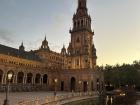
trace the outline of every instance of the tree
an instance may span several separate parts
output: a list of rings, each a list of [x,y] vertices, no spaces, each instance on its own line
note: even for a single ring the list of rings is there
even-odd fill
[[[129,65],[131,64],[126,64],[118,65],[118,64],[114,66],[108,65],[107,64],[104,68],[104,74],[105,82],[107,85],[112,84],[117,88],[121,86],[130,85],[128,86],[133,86],[135,85],[136,87],[140,87],[140,62],[138,61],[134,61],[133,64]]]

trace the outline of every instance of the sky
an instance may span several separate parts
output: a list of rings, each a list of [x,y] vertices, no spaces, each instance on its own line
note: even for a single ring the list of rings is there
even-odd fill
[[[60,51],[64,43],[67,48],[70,38],[69,30],[72,25],[72,18],[75,11],[76,13],[77,3],[78,0],[0,0],[0,44],[16,48],[18,48],[23,40],[26,51],[38,49],[41,45],[43,39],[44,40],[45,34],[49,43],[50,49],[54,51],[60,52]],[[140,60],[140,8],[139,3],[140,5],[140,0],[87,0],[88,11],[92,19],[92,28],[94,29],[95,35],[93,40],[96,48],[98,57],[97,62],[98,65],[105,65],[107,64],[112,65],[126,63],[133,63],[134,60]]]

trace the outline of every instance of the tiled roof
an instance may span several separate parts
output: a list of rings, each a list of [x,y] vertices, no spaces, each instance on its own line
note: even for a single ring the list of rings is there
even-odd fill
[[[30,60],[34,60],[39,61],[39,57],[36,55],[34,51],[28,51],[30,52],[25,51],[21,51],[18,49],[10,47],[0,44],[0,54],[10,55],[15,57],[19,57]]]

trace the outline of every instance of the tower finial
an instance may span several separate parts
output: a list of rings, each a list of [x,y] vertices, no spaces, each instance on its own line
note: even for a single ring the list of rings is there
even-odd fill
[[[23,45],[23,39],[21,45],[22,47]]]
[[[63,42],[63,48],[65,48],[65,44]]]
[[[23,42],[22,40],[20,47],[19,45],[19,50],[22,51],[26,50],[25,49],[24,44],[23,46]]]
[[[46,32],[45,34],[45,41],[46,39]]]

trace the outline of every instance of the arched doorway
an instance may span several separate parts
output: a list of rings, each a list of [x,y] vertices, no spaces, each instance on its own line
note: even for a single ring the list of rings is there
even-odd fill
[[[32,73],[28,73],[27,76],[27,83],[30,84],[32,83],[32,79],[33,75]]]
[[[94,84],[92,80],[91,83],[91,90],[94,91]]]
[[[36,74],[35,83],[38,84],[40,83],[41,75],[40,74]]]
[[[76,80],[73,76],[71,79],[71,91],[75,91],[76,89],[75,90],[76,86]]]
[[[0,85],[2,82],[3,72],[4,71],[0,70]]]
[[[43,77],[43,84],[46,84],[47,85],[48,78],[47,74],[44,74]]]
[[[88,83],[89,82],[85,81],[83,83],[83,91],[86,92],[87,92],[88,88]]]
[[[22,72],[18,72],[17,79],[17,83],[18,83],[22,84],[23,82],[24,77],[24,73]]]
[[[61,91],[64,91],[64,81],[61,81]]]

